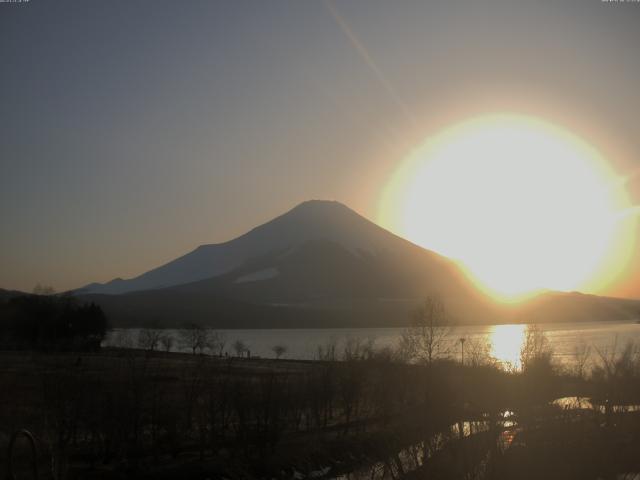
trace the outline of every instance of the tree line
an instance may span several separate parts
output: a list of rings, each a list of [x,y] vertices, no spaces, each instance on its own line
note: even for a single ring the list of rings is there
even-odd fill
[[[4,303],[0,303],[0,344],[4,348],[53,350],[57,349],[70,350],[98,350],[108,330],[108,321],[102,309],[94,303],[82,303],[70,294],[56,295],[49,291],[38,288],[37,293],[21,295],[9,299]]]

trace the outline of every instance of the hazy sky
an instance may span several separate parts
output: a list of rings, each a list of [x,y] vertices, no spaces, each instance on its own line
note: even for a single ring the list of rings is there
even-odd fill
[[[91,1],[31,0],[25,3],[0,3],[0,287],[31,290],[38,281],[61,290],[119,276],[132,277],[203,244],[227,240],[311,197],[339,200],[374,220],[382,187],[409,150],[442,127],[478,114],[504,111],[537,116],[565,127],[595,146],[622,175],[640,169],[640,3],[606,3],[599,0],[497,1],[300,1]],[[636,272],[608,293],[640,297],[640,276]],[[631,177],[628,187],[636,203],[640,203],[640,177]]]

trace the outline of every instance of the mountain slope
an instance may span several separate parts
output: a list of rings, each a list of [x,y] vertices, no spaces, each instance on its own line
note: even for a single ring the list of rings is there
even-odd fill
[[[10,290],[0,289],[0,303],[8,301],[11,298],[18,296],[27,295],[25,292],[23,292],[15,290]]]
[[[91,284],[79,290],[79,293],[93,293],[118,294],[136,291],[164,288],[219,276],[241,267],[246,263],[273,254],[283,254],[310,242],[331,242],[352,253],[375,255],[411,245],[408,241],[394,235],[362,217],[338,202],[318,201],[309,201],[231,241],[219,244],[201,246],[181,257],[132,279],[127,280],[117,279],[105,284]],[[431,254],[437,262],[449,262],[442,257]],[[451,269],[456,270],[452,263]]]
[[[238,268],[224,275],[201,281],[173,287],[176,291],[191,292],[218,292],[235,299],[275,305],[292,304],[301,306],[326,305],[360,299],[393,300],[422,298],[428,294],[454,298],[460,301],[479,295],[451,261],[402,240],[389,248],[374,253],[363,251],[352,251],[335,242],[324,240],[316,240],[307,242],[282,252],[274,252],[250,260]]]
[[[229,242],[202,246],[190,253],[130,280],[119,279],[104,285],[92,284],[75,293],[100,304],[115,325],[146,325],[173,326],[194,322],[229,328],[388,326],[406,325],[413,310],[427,295],[442,298],[451,320],[463,323],[548,322],[595,320],[627,320],[637,318],[640,313],[640,302],[578,294],[549,292],[521,304],[511,305],[497,304],[478,291],[453,261],[411,243],[385,230],[337,202],[309,201]]]
[[[481,296],[451,260],[417,246],[385,230],[337,202],[309,201],[231,241],[222,244],[202,246],[188,254],[131,280],[118,280],[104,285],[92,284],[77,292],[94,300],[104,306],[130,318],[136,315],[161,318],[209,318],[247,310],[247,305],[268,307],[270,314],[276,309],[282,315],[292,309],[307,317],[320,310],[325,318],[323,325],[331,321],[328,317],[342,318],[342,324],[363,324],[367,321],[380,325],[405,321],[410,311],[427,295],[437,295],[443,299],[454,317],[484,314],[489,303]]]
[[[511,307],[505,315],[505,320],[533,323],[596,321],[617,321],[640,320],[640,300],[600,296],[575,292],[547,292],[515,306]]]

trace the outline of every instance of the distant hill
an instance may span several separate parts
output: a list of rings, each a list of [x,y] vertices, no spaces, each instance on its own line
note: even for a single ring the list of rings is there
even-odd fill
[[[20,291],[0,289],[0,303],[4,302],[10,299],[11,298],[18,296],[25,295],[25,293]]]
[[[576,294],[547,293],[515,306],[497,304],[477,290],[453,261],[411,243],[389,232],[337,202],[309,201],[229,242],[202,246],[175,260],[129,280],[117,279],[106,284],[90,284],[75,293],[100,304],[115,325],[150,325],[165,326],[196,322],[228,328],[391,326],[406,324],[412,311],[425,296],[434,295],[442,299],[453,321],[464,323],[545,322],[592,320],[619,320],[636,318],[640,309],[640,302]]]
[[[576,292],[547,292],[527,301],[507,309],[506,321],[515,320],[528,323],[563,322],[594,321],[623,320],[640,320],[640,300],[626,299],[589,295]]]

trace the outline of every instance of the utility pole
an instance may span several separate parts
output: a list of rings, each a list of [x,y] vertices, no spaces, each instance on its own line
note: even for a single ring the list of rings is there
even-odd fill
[[[463,367],[464,365],[464,344],[466,340],[463,336],[459,340],[461,344],[461,363]]]

